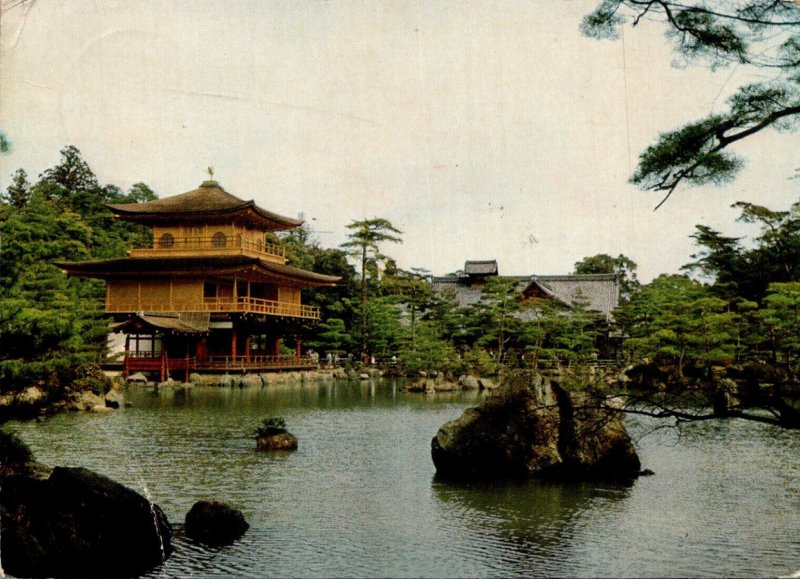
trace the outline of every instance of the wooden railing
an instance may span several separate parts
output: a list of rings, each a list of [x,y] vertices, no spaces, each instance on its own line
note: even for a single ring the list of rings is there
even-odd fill
[[[236,299],[229,297],[219,297],[217,298],[204,298],[202,302],[194,304],[190,303],[173,303],[169,301],[109,301],[106,306],[106,311],[110,313],[135,312],[140,311],[165,312],[193,312],[197,311],[210,312],[232,312],[253,313],[277,316],[296,317],[316,320],[320,319],[320,308],[296,303],[248,297],[240,297]]]
[[[316,367],[317,363],[311,356],[252,355],[248,356],[212,356],[200,361],[193,357],[165,358],[162,354],[152,355],[148,353],[126,356],[123,365],[123,376],[126,377],[133,373],[139,372],[158,373],[162,382],[173,372],[173,378],[179,378],[188,381],[190,372],[208,370],[252,371],[278,369],[307,369]]]
[[[272,355],[250,355],[249,357],[243,356],[237,356],[235,359],[230,356],[212,356],[198,365],[198,369],[206,369],[210,370],[223,369],[228,369],[232,370],[241,369],[270,368],[307,368],[316,367],[316,362],[309,356],[304,356],[298,357],[294,356]]]
[[[219,312],[228,312],[232,311],[280,316],[297,317],[312,319],[320,319],[320,307],[310,306],[297,303],[284,302],[249,297],[240,297],[236,299],[223,297],[221,298],[204,298],[204,311]]]
[[[245,239],[240,234],[232,235],[205,237],[161,237],[154,239],[150,247],[130,250],[129,255],[133,257],[168,255],[193,255],[199,252],[228,253],[240,253],[244,250],[272,257],[285,259],[285,251],[282,246],[271,243]]]

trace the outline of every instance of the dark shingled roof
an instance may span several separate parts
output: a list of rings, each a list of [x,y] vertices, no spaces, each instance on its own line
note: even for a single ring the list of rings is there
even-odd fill
[[[283,264],[262,260],[256,257],[236,255],[224,256],[146,258],[121,258],[105,260],[78,262],[55,262],[56,266],[65,270],[70,274],[104,279],[113,278],[124,278],[146,274],[150,276],[165,277],[220,273],[231,274],[247,270],[255,271],[267,276],[295,282],[302,286],[333,286],[339,281],[339,277],[320,274]]]
[[[465,261],[464,272],[467,275],[498,275],[498,265],[496,260],[484,260],[482,261]]]
[[[612,310],[619,306],[619,280],[615,274],[575,274],[569,275],[499,276],[505,279],[517,280],[517,288],[521,293],[530,294],[537,288],[543,293],[568,305],[578,302],[585,302],[588,308],[604,315],[608,321],[613,319]],[[453,291],[459,307],[464,307],[477,303],[482,299],[483,285],[474,285],[469,277],[450,276],[434,277],[432,281],[433,292]],[[490,263],[488,262],[466,262],[470,263]]]
[[[434,292],[449,291],[453,291],[455,295],[458,307],[465,307],[481,301],[484,285],[471,285],[471,280],[467,277],[452,276],[433,277],[432,282],[432,288]],[[521,293],[529,285],[531,276],[500,276],[504,279],[514,279],[518,281],[517,290]]]
[[[119,332],[129,327],[140,324],[160,330],[184,334],[200,334],[209,332],[210,312],[183,312],[179,313],[157,312],[140,312],[126,320],[112,326],[112,331]]]
[[[574,274],[568,275],[533,276],[524,293],[528,293],[534,285],[553,297],[554,297],[569,305],[579,302],[583,302],[587,304],[588,309],[596,311],[605,315],[607,319],[611,319],[611,313],[619,304],[619,282],[616,274]]]
[[[147,202],[126,204],[108,205],[110,210],[121,217],[130,220],[147,223],[155,221],[178,221],[210,216],[244,214],[252,221],[273,230],[289,229],[301,225],[304,221],[279,215],[258,207],[253,200],[245,201],[227,192],[215,181],[204,181],[199,188],[185,193]]]

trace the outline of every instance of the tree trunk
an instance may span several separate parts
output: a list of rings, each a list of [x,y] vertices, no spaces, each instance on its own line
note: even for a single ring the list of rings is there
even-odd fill
[[[367,347],[366,314],[367,292],[366,270],[367,256],[367,248],[365,244],[362,249],[361,288],[361,320],[362,354],[366,353]]]

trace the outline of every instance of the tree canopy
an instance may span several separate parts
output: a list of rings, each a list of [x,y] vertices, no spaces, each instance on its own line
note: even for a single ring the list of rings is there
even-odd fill
[[[743,243],[743,239],[727,236],[705,225],[697,225],[693,238],[700,251],[691,256],[694,261],[682,267],[687,272],[701,274],[714,282],[715,291],[724,297],[734,297],[761,302],[770,283],[800,281],[800,203],[795,203],[787,210],[773,210],[766,207],[740,201],[732,206],[741,210],[738,221],[758,225],[761,233],[748,243]]]
[[[380,253],[379,244],[387,242],[394,243],[402,243],[402,239],[398,236],[403,233],[396,228],[387,220],[383,218],[371,218],[373,219],[357,220],[345,226],[352,231],[348,236],[348,240],[340,246],[347,251],[353,257],[360,260],[360,288],[361,340],[363,352],[367,352],[368,338],[368,290],[369,280],[368,272],[372,271],[372,278],[374,282],[378,282],[378,264],[387,258]]]
[[[575,263],[574,273],[579,274],[616,274],[619,278],[621,298],[626,301],[635,291],[639,285],[636,271],[638,266],[633,260],[621,254],[616,257],[612,257],[607,254],[598,254],[584,258],[580,261]]]
[[[617,38],[622,26],[629,22],[636,26],[655,21],[664,24],[667,38],[683,61],[705,64],[713,68],[740,65],[755,68],[763,80],[742,86],[728,99],[726,110],[689,122],[683,126],[663,133],[641,154],[631,182],[644,189],[663,193],[663,197],[656,208],[663,204],[680,185],[722,184],[732,179],[744,163],[731,149],[732,145],[766,129],[797,131],[800,112],[800,3],[788,0],[602,0],[596,9],[584,18],[582,29],[586,35],[597,38]]]
[[[103,284],[99,280],[67,278],[52,262],[124,256],[128,248],[142,242],[147,234],[143,227],[117,220],[104,204],[109,200],[122,203],[156,197],[146,185],[138,184],[126,195],[114,186],[101,187],[90,168],[75,147],[67,147],[61,153],[60,163],[44,172],[37,183],[29,185],[25,171],[21,169],[15,172],[5,195],[0,195],[0,376],[3,392],[38,383],[45,385],[51,395],[81,383],[85,365],[98,362],[106,349],[107,321],[102,310]]]

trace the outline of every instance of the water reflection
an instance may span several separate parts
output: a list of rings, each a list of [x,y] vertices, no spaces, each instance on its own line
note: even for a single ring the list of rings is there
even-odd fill
[[[501,483],[479,482],[460,484],[440,481],[435,478],[432,486],[440,514],[455,530],[469,529],[472,535],[466,542],[465,549],[476,549],[474,557],[484,558],[486,549],[491,549],[494,560],[493,571],[501,575],[519,576],[532,574],[562,575],[566,572],[580,572],[577,568],[571,569],[563,554],[575,540],[581,523],[587,516],[598,517],[621,508],[630,491],[630,487],[613,485],[599,486],[593,483],[575,484],[540,481],[516,481]]]
[[[436,481],[429,445],[439,426],[481,400],[475,391],[426,394],[404,392],[396,383],[375,381],[222,388],[132,388],[126,393],[133,406],[107,415],[75,414],[56,416],[42,423],[26,422],[12,425],[45,464],[87,467],[140,490],[144,483],[173,523],[180,523],[195,500],[220,498],[242,509],[251,527],[240,543],[211,550],[179,538],[176,553],[153,577],[240,576],[348,577],[353,576],[472,576],[569,575],[640,576],[786,575],[798,570],[797,510],[800,503],[800,433],[737,421],[704,422],[681,430],[660,430],[638,442],[644,466],[658,473],[624,488],[605,483],[569,485],[542,482],[454,485]],[[252,430],[268,415],[283,415],[300,445],[296,453],[280,456],[256,452]],[[653,423],[631,422],[634,435],[652,430]]]

